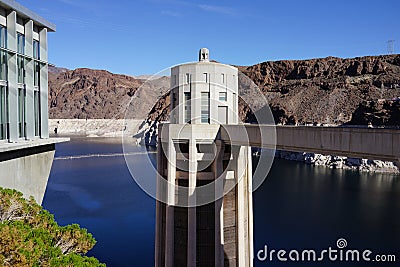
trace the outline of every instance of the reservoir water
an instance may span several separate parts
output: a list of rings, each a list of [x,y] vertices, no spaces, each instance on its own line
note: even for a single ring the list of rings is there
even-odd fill
[[[276,159],[268,176],[261,187],[254,194],[254,247],[255,253],[267,246],[268,250],[275,249],[296,250],[313,249],[319,252],[330,247],[337,249],[337,240],[343,237],[347,242],[346,249],[371,250],[374,254],[395,255],[397,263],[361,262],[357,264],[353,262],[326,261],[322,263],[298,262],[280,262],[275,256],[273,262],[254,259],[254,266],[400,266],[400,176],[391,174],[372,174],[310,166],[301,163]],[[91,138],[72,138],[71,142],[56,145],[56,159],[53,164],[43,205],[47,209],[53,214],[60,225],[77,223],[93,234],[97,241],[96,246],[88,253],[110,266],[154,266],[155,201],[141,190],[131,177],[123,156],[117,155],[122,153],[121,141],[117,139]],[[137,147],[132,150],[139,152],[129,156],[137,165],[141,176],[152,178],[156,175],[154,170],[140,168],[148,155],[141,153],[146,149],[142,147]],[[98,157],[94,154],[118,154],[111,157]],[[86,157],[67,158],[68,156],[93,155]],[[149,154],[155,164],[156,154]]]

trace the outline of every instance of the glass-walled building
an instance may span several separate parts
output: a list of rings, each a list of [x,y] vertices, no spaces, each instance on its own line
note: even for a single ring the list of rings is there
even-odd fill
[[[9,142],[17,142],[21,140],[30,140],[42,138],[48,138],[48,78],[47,33],[55,31],[55,25],[51,23],[14,1],[10,0],[0,0],[0,141]]]
[[[47,32],[55,32],[55,25],[46,20],[13,0],[0,0],[0,187],[15,189],[23,193],[28,199],[31,195],[40,205],[43,200],[55,152],[55,144],[69,140],[66,138],[49,138],[48,125],[48,55]]]

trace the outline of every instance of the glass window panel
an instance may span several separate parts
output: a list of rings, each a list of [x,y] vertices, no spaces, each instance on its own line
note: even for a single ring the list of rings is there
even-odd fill
[[[7,138],[6,133],[6,87],[2,86],[0,88],[0,139],[5,139]]]
[[[23,56],[19,56],[17,57],[18,73],[17,72],[18,79],[18,83],[24,83],[25,79],[25,73],[24,58]]]
[[[8,125],[9,121],[9,107],[8,109],[9,105],[9,91],[8,87],[5,87],[6,97],[5,95],[6,101],[6,105],[5,103],[6,111],[6,115],[5,120]]]
[[[19,136],[20,138],[25,136],[25,97],[25,90],[20,88],[18,90],[18,118],[19,132]]]
[[[40,59],[40,54],[39,41],[35,40],[33,42],[33,55],[35,59]]]
[[[25,36],[23,34],[19,33],[17,33],[17,52],[20,54],[24,54],[25,52]]]
[[[34,111],[35,129],[35,136],[39,136],[40,134],[40,108],[39,95],[39,91],[34,91]]]
[[[8,47],[7,46],[7,31],[5,27],[4,26],[0,26],[0,46],[4,48]]]
[[[7,80],[7,52],[3,51],[0,51],[0,80]]]
[[[0,52],[0,80],[7,80],[7,52],[2,50]],[[7,47],[7,31],[5,27],[4,26],[0,26],[0,47],[5,48]]]
[[[40,63],[36,61],[34,63],[34,86],[39,86],[40,74]]]

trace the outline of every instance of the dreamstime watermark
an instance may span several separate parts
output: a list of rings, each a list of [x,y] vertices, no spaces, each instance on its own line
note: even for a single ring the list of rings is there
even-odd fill
[[[297,250],[295,249],[287,250],[283,249],[277,250],[273,249],[269,250],[267,245],[262,249],[257,252],[257,259],[262,262],[266,261],[271,262],[275,261],[286,262],[321,262],[323,261],[340,262],[396,262],[396,255],[392,254],[374,254],[371,250],[367,249],[362,250],[356,249],[346,249],[347,245],[347,240],[343,238],[339,238],[336,243],[336,247],[329,247],[320,251],[312,249]]]

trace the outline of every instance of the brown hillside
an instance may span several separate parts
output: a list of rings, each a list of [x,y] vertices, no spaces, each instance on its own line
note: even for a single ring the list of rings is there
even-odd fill
[[[107,71],[102,70],[80,69],[54,73],[49,73],[49,110],[50,118],[78,118],[82,119],[91,118],[123,118],[124,113],[131,97],[142,83],[141,81],[129,76],[113,74]]]
[[[277,123],[311,123],[342,124],[351,120],[353,113],[362,102],[376,100],[381,98],[390,99],[400,95],[400,55],[392,55],[388,56],[374,56],[346,59],[330,57],[320,59],[266,62],[247,67],[239,67],[240,70],[254,81],[268,98]]]
[[[351,121],[353,114],[363,102],[381,99],[390,99],[400,95],[400,55],[391,55],[389,56],[375,56],[345,59],[331,57],[319,59],[303,60],[290,60],[270,62],[266,62],[251,66],[239,66],[238,68],[256,84],[266,97],[270,105],[276,123],[289,124],[309,124],[316,123],[340,125]],[[149,115],[150,119],[165,120],[169,119],[166,110],[169,106],[169,99],[165,95],[155,106]],[[255,122],[253,114],[244,101],[239,100],[239,115],[244,122]],[[246,81],[239,76],[239,86]],[[357,120],[359,124],[363,120]]]
[[[303,60],[289,60],[260,63],[252,66],[241,66],[237,68],[257,84],[268,100],[276,122],[284,124],[301,123],[345,124],[352,120],[353,113],[357,112],[358,119],[362,117],[361,111],[368,109],[359,107],[366,101],[376,101],[380,99],[391,99],[400,95],[400,55],[386,55],[344,59],[331,57],[319,59]],[[67,70],[51,72],[49,78],[50,93],[49,97],[50,113],[50,118],[122,118],[128,103],[133,95],[137,98],[135,104],[135,113],[147,113],[149,105],[153,106],[148,118],[159,121],[167,120],[169,115],[169,97],[165,92],[169,85],[169,81],[166,76],[148,83],[146,89],[136,93],[138,88],[143,84],[143,80],[124,75],[113,74],[106,71],[83,69],[78,69],[73,71]],[[239,113],[243,121],[254,122],[254,117],[244,102],[240,101]],[[392,117],[397,111],[385,112]],[[392,119],[387,118],[383,121],[389,121],[393,123]],[[380,114],[378,110],[374,110],[373,114]],[[362,119],[352,121],[362,123]],[[157,103],[151,102],[160,97]],[[380,109],[379,105],[373,108]]]

